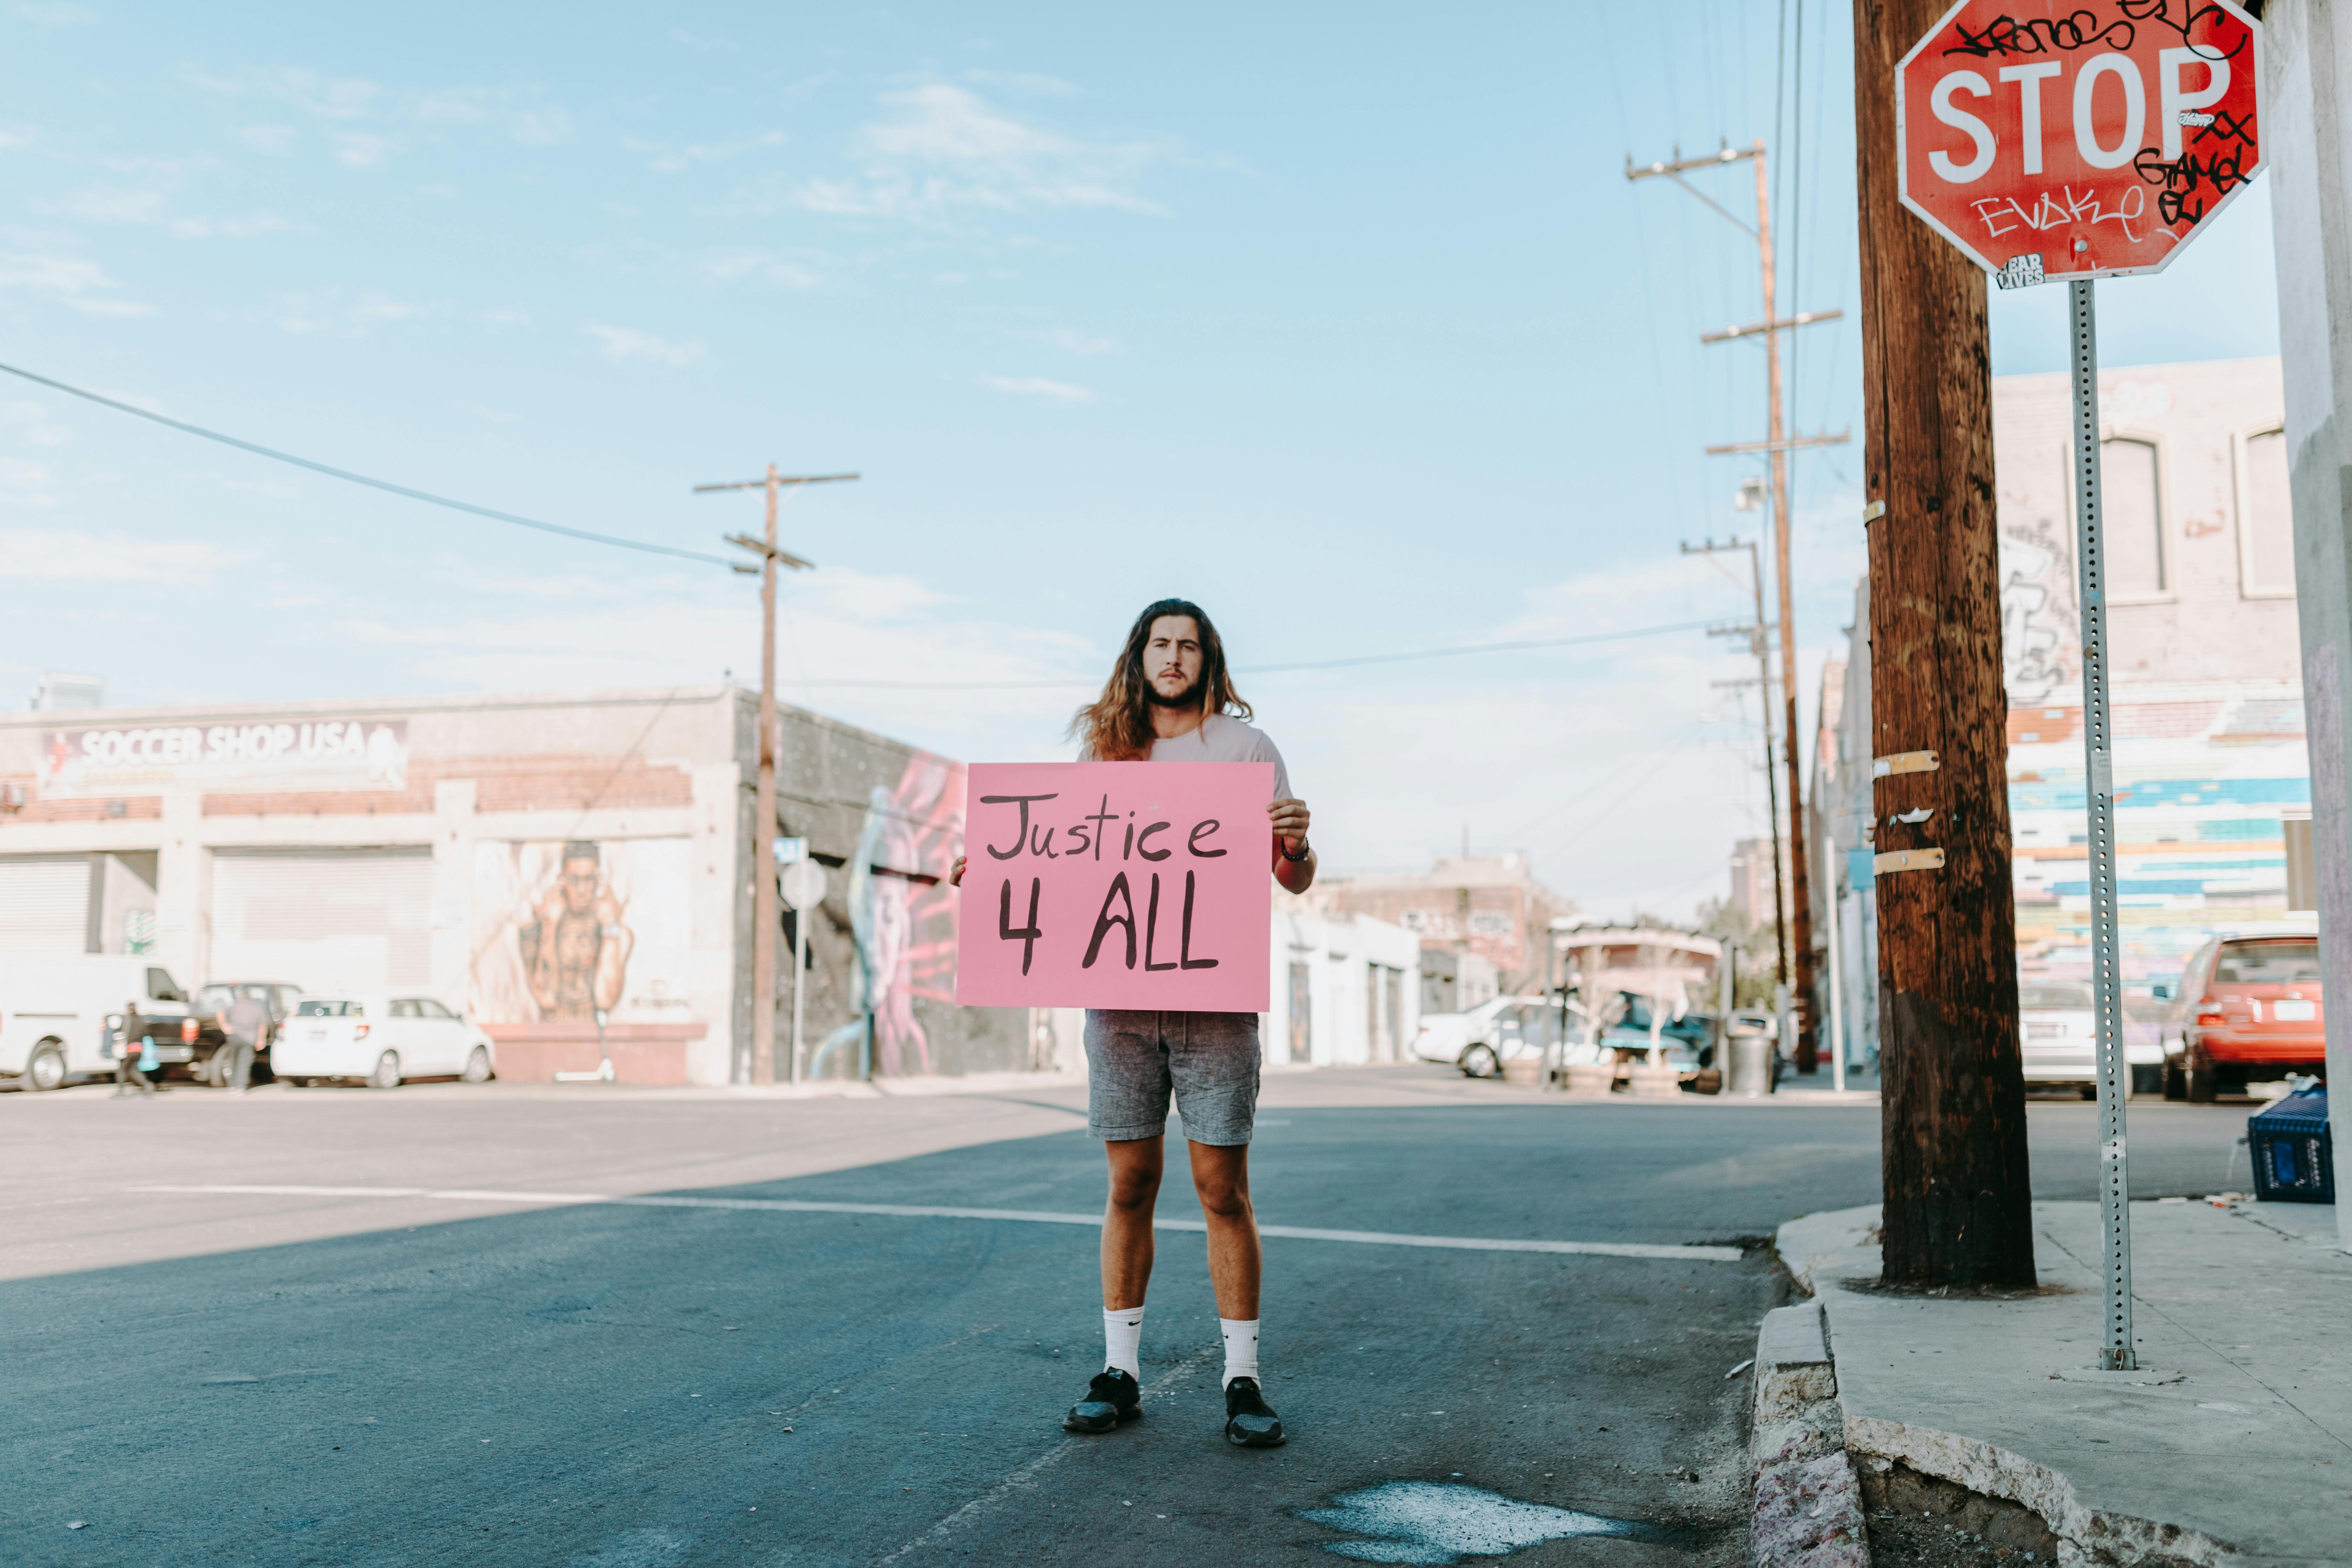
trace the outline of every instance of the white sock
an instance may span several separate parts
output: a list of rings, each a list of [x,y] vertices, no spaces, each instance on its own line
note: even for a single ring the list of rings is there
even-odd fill
[[[1106,1369],[1125,1372],[1139,1383],[1139,1342],[1145,1307],[1139,1304],[1131,1308],[1117,1310],[1106,1309],[1103,1315],[1106,1339]]]
[[[1258,1345],[1259,1321],[1255,1320],[1243,1321],[1226,1320],[1220,1318],[1225,1354],[1224,1383],[1228,1384],[1236,1377],[1258,1378]]]

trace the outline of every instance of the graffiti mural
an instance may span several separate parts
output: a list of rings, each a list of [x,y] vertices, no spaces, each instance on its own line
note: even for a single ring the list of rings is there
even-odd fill
[[[1998,538],[2005,685],[2011,705],[2030,706],[2044,702],[2073,679],[2063,650],[2070,640],[2072,599],[2061,574],[2072,569],[2072,555],[2053,538],[2039,540],[2005,531]],[[2045,523],[2040,531],[2046,536],[2053,531]]]
[[[484,1023],[645,1021],[684,1022],[691,932],[688,894],[689,842],[677,839],[484,841],[476,844],[473,889],[472,1000],[475,1016]]]
[[[860,1015],[830,1034],[817,1048],[810,1070],[814,1078],[839,1072],[859,1058],[871,1020],[874,1072],[881,1076],[918,1075],[954,1069],[919,1014],[938,1006],[952,1010],[957,908],[954,891],[935,877],[956,854],[962,832],[963,766],[921,752],[909,756],[896,786],[871,788],[855,851],[848,858],[845,895],[853,942],[851,1006]]]

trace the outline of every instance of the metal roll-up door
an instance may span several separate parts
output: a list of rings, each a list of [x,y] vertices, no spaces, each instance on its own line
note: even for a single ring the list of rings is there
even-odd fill
[[[79,954],[89,951],[90,860],[88,855],[0,856],[0,953],[21,955]]]
[[[429,847],[389,848],[215,851],[214,865],[211,980],[224,982],[291,982],[314,994],[427,989],[431,981],[431,907],[435,868]]]

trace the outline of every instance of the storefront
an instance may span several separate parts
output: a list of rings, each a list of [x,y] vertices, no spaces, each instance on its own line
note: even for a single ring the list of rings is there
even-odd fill
[[[201,710],[122,710],[0,715],[0,952],[152,952],[184,979],[292,982],[310,993],[432,996],[480,1022],[499,1041],[501,1077],[536,1079],[611,1058],[624,1081],[716,1084],[750,1079],[752,875],[765,862],[753,819],[756,710],[751,693],[722,688]],[[961,765],[802,710],[782,710],[777,836],[804,837],[832,885],[810,918],[805,1032],[822,1073],[950,1074],[1026,1066],[1026,1018],[951,1004],[955,904],[941,879],[961,832]],[[779,1016],[789,1018],[793,978],[787,963],[779,984]]]

